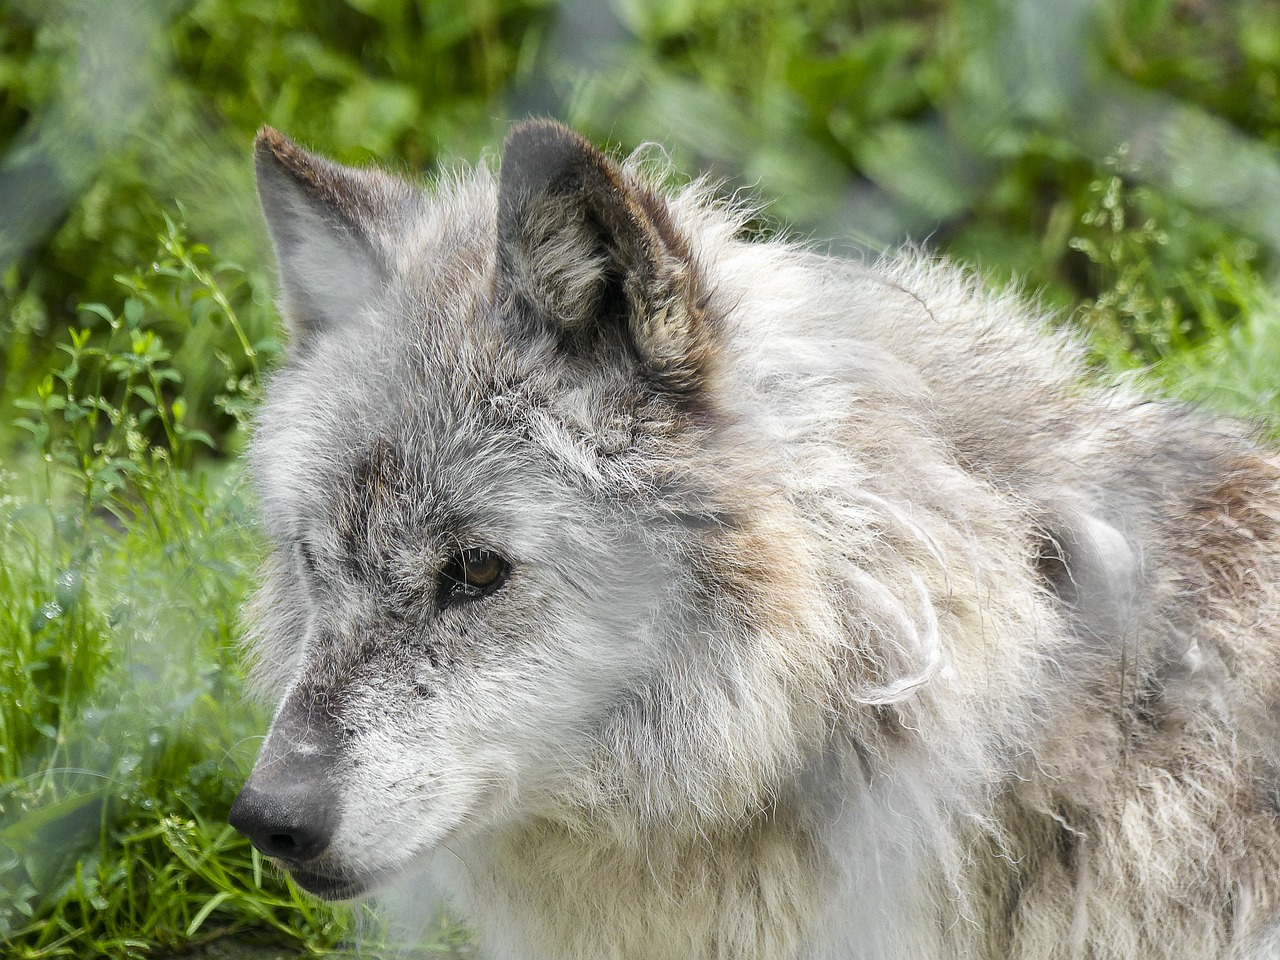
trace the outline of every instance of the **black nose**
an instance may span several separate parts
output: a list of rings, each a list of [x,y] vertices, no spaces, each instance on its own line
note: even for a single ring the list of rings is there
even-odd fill
[[[316,857],[328,847],[334,833],[333,798],[327,790],[317,789],[316,785],[271,783],[258,787],[252,776],[234,802],[228,819],[231,825],[250,840],[263,854],[295,864],[303,863]]]

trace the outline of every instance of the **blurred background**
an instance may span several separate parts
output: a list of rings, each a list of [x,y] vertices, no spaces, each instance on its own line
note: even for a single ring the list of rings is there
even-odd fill
[[[912,240],[973,264],[996,286],[1015,282],[1089,337],[1100,375],[1145,379],[1274,431],[1280,420],[1280,321],[1274,292],[1280,240],[1280,0],[0,0],[0,950],[8,957],[288,956],[339,949],[380,956],[386,934],[376,917],[318,907],[298,895],[225,826],[225,814],[267,719],[243,690],[237,613],[263,551],[238,461],[262,381],[280,352],[269,249],[254,198],[249,144],[263,122],[345,163],[379,162],[413,177],[493,156],[513,118],[554,115],[619,153],[658,143],[685,174],[713,173],[726,194],[742,190],[762,203],[755,228],[861,258]],[[419,953],[466,956],[466,936],[445,917],[422,934]]]

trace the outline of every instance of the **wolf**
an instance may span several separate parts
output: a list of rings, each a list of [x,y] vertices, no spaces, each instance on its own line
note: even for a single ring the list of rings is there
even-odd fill
[[[643,158],[615,160],[563,125],[535,119],[511,129],[495,174],[484,164],[424,186],[394,173],[336,165],[266,127],[254,147],[260,199],[277,259],[290,347],[262,405],[250,458],[272,547],[250,615],[254,675],[278,708],[255,767],[231,809],[230,822],[315,896],[344,900],[393,884],[448,891],[491,960],[1188,960],[1280,958],[1280,461],[1246,429],[1089,372],[1080,343],[1016,292],[991,292],[972,274],[910,248],[872,263],[833,258],[801,243],[751,238],[752,211],[699,180],[677,187]]]

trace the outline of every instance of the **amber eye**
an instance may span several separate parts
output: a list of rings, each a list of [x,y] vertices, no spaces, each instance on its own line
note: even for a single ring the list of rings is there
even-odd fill
[[[443,604],[482,598],[497,590],[506,580],[510,568],[506,561],[494,551],[482,548],[470,548],[461,551],[449,560],[442,568],[439,581],[439,595]]]

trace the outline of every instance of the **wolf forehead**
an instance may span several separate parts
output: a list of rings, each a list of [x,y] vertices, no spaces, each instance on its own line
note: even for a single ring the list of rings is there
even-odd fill
[[[327,349],[282,370],[271,384],[260,414],[250,455],[271,531],[289,540],[318,525],[366,526],[369,515],[394,516],[399,532],[453,536],[505,505],[536,495],[552,500],[574,488],[607,488],[605,472],[637,474],[644,444],[635,440],[636,422],[617,408],[599,405],[588,388],[550,389],[544,370],[531,369],[511,356],[484,361],[486,369],[467,369],[465,352],[456,359],[430,358],[403,337],[399,351],[368,350],[369,341],[329,357]]]
[[[438,298],[412,277],[399,280],[413,295],[387,295],[392,303],[292,354],[269,383],[255,430],[251,460],[256,470],[275,474],[263,491],[289,489],[300,483],[320,489],[342,485],[343,478],[385,476],[395,463],[401,485],[411,479],[437,489],[489,488],[514,472],[507,467],[540,463],[590,482],[607,459],[614,470],[624,461],[641,460],[656,432],[669,433],[669,415],[651,394],[607,370],[595,371],[568,363],[552,342],[513,332],[511,314],[520,310],[478,278],[473,298]]]

